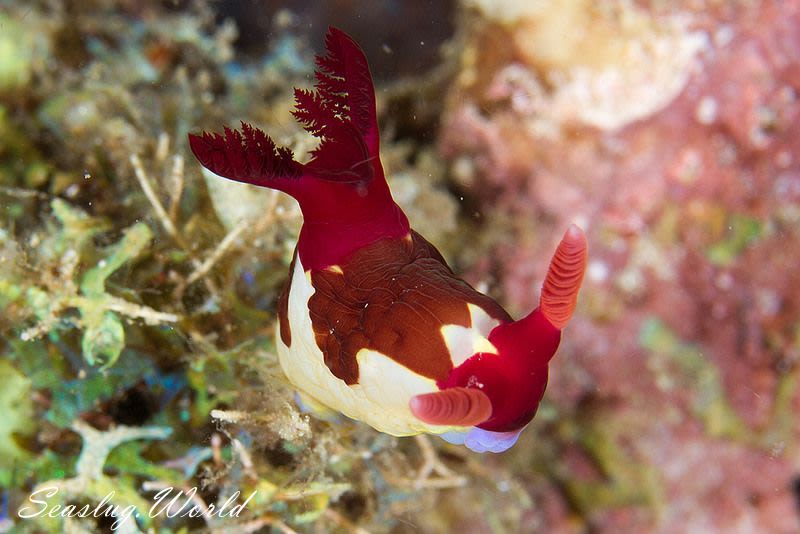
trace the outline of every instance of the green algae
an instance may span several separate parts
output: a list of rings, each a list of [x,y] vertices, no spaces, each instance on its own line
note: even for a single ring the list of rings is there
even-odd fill
[[[28,458],[30,454],[18,444],[18,439],[31,434],[35,428],[32,418],[34,411],[30,397],[31,381],[17,370],[10,362],[0,359],[0,382],[3,386],[0,390],[0,413],[4,414],[3,424],[0,428],[0,486],[8,487],[11,482],[12,471],[17,461]]]
[[[707,251],[707,257],[712,264],[720,266],[727,266],[732,264],[735,260],[746,248],[764,235],[764,224],[759,219],[741,214],[732,214],[728,220],[728,231],[725,238],[711,246]]]
[[[792,400],[798,386],[798,371],[785,373],[779,376],[770,418],[764,428],[756,430],[747,425],[732,407],[726,395],[718,369],[696,345],[684,342],[661,321],[656,318],[650,318],[643,324],[640,335],[640,344],[651,352],[648,364],[662,388],[678,387],[693,392],[690,398],[692,411],[697,418],[702,421],[708,435],[758,447],[765,450],[773,450],[777,443],[788,443],[791,439],[793,417]]]
[[[707,359],[699,347],[682,341],[660,319],[650,318],[644,323],[640,332],[640,344],[651,352],[648,364],[662,388],[679,387],[683,390],[688,383],[694,386],[688,389],[693,392],[691,406],[693,413],[704,423],[707,433],[712,436],[743,440],[747,435],[746,427],[727,400],[719,372],[713,363]]]
[[[81,274],[77,268],[82,253],[86,255],[86,250],[94,236],[107,228],[104,222],[92,217],[57,198],[50,204],[60,227],[45,250],[45,255],[59,262],[59,280],[45,288],[22,280],[16,287],[9,284],[3,292],[7,299],[16,296],[15,300],[22,298],[23,304],[38,321],[37,325],[22,333],[24,339],[28,340],[75,325],[83,331],[81,346],[84,359],[91,365],[100,365],[105,368],[114,364],[125,346],[125,335],[121,317],[140,318],[151,324],[178,320],[176,316],[157,312],[107,293],[105,286],[107,279],[124,265],[139,256],[152,238],[152,233],[144,223],[137,223],[126,230],[120,241],[108,248],[94,266]],[[76,310],[80,317],[64,321],[59,318],[71,310]]]
[[[112,504],[124,509],[132,505],[136,511],[136,517],[146,528],[153,520],[147,512],[151,504],[137,493],[131,483],[120,483],[117,477],[108,476],[104,472],[104,467],[112,451],[124,443],[137,440],[164,440],[173,432],[170,428],[150,427],[137,428],[120,426],[106,432],[97,431],[82,421],[74,421],[71,428],[80,435],[83,441],[83,447],[75,465],[74,477],[44,481],[37,485],[33,492],[43,492],[52,498],[47,502],[64,506],[73,501],[81,502],[86,501],[96,504],[106,499]],[[32,517],[34,522],[39,523],[49,531],[58,531],[60,521],[45,514]],[[126,466],[132,461],[127,459]],[[130,524],[128,531],[132,529]]]
[[[584,480],[559,473],[558,475],[573,506],[590,516],[592,510],[644,504],[658,515],[663,502],[665,489],[657,470],[642,458],[638,459],[622,445],[630,430],[630,425],[624,413],[612,415],[608,414],[602,421],[586,420],[581,417],[575,421],[566,421],[560,425],[560,431],[567,442],[579,444],[598,471],[599,480]]]
[[[46,55],[47,51],[46,41],[35,29],[35,22],[28,20],[14,18],[0,11],[0,65],[0,94],[21,90],[27,86],[31,81],[34,69],[34,62]]]

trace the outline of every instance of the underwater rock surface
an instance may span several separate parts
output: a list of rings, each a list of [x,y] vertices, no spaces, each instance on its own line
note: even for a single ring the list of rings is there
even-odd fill
[[[792,415],[800,405],[800,277],[795,266],[800,264],[800,6],[796,2],[708,5],[695,3],[567,2],[485,2],[469,1],[473,14],[461,59],[462,71],[451,92],[439,143],[455,175],[481,206],[484,227],[497,238],[487,240],[485,259],[474,266],[474,280],[493,279],[506,300],[522,309],[536,301],[535,281],[545,270],[552,232],[573,220],[586,225],[590,243],[590,263],[582,296],[583,318],[570,329],[567,347],[556,360],[547,395],[561,414],[571,414],[589,428],[575,431],[601,433],[603,441],[587,440],[577,449],[570,438],[561,446],[570,452],[557,468],[573,502],[589,514],[589,524],[601,530],[793,531],[799,528],[797,482],[800,471],[800,419]],[[561,47],[551,45],[566,27],[592,28]],[[624,468],[606,454],[631,464]],[[607,493],[609,481],[620,490]],[[648,103],[640,94],[661,99]]]
[[[92,518],[18,518],[29,494],[50,483],[62,489],[60,504],[95,504],[112,488],[118,502],[145,511],[135,530],[327,532],[797,532],[800,528],[800,151],[800,6],[797,2],[463,0],[458,2],[272,2],[267,10],[258,2],[0,0],[0,384],[0,529],[53,532],[109,529],[111,521]],[[590,262],[577,310],[552,365],[547,393],[536,418],[511,452],[478,456],[440,440],[393,439],[348,420],[321,420],[300,412],[276,362],[274,341],[277,301],[301,222],[297,206],[284,196],[225,187],[190,161],[186,133],[249,119],[304,159],[315,144],[291,118],[292,86],[310,87],[314,53],[331,22],[362,40],[376,75],[383,162],[394,197],[418,228],[470,282],[518,315],[538,301],[537,290],[556,242],[572,221],[584,227],[590,240]],[[201,503],[221,505],[233,492],[256,493],[238,519],[145,517],[158,490],[196,485]]]

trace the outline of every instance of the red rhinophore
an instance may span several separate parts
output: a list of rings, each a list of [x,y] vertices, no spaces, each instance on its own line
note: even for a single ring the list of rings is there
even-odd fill
[[[410,400],[410,408],[413,414],[420,420],[429,424],[461,426],[473,426],[484,422],[491,416],[493,408],[489,397],[479,389],[462,387],[453,387],[434,393],[417,395]]]
[[[561,241],[552,259],[542,290],[540,301],[542,312],[552,325],[560,329],[564,327],[571,317],[577,303],[578,289],[581,285],[588,259],[586,236],[574,223],[567,231]]]
[[[330,28],[326,36],[326,55],[317,57],[315,91],[295,89],[296,108],[293,113],[306,130],[321,140],[310,161],[304,164],[295,161],[291,150],[277,146],[264,132],[243,122],[241,132],[224,128],[224,135],[216,134],[189,135],[190,147],[201,164],[216,174],[233,180],[276,189],[288,193],[299,202],[305,220],[298,243],[298,254],[305,269],[319,269],[342,262],[350,253],[379,239],[405,236],[409,230],[408,221],[391,196],[379,157],[379,139],[373,82],[364,53],[350,37],[337,28]]]

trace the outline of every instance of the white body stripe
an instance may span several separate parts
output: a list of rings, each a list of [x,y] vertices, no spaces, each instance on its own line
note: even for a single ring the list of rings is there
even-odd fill
[[[417,374],[377,351],[363,349],[356,355],[359,366],[359,382],[351,386],[332,374],[324,362],[323,355],[316,343],[307,303],[315,291],[298,257],[291,278],[288,302],[288,319],[291,330],[291,347],[287,347],[278,334],[277,345],[280,364],[289,381],[302,392],[322,404],[339,411],[351,418],[365,422],[380,431],[397,436],[413,435],[424,432],[437,434],[465,428],[428,425],[415,418],[409,408],[409,401],[414,395],[439,391],[434,381]],[[441,329],[456,366],[476,351],[497,352],[485,337],[497,323],[479,307],[470,305],[473,328],[446,325]]]

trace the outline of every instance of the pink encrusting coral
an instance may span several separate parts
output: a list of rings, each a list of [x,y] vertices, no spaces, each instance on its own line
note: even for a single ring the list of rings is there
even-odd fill
[[[800,201],[800,4],[790,3],[719,4],[710,8],[682,1],[668,7],[637,2],[631,20],[646,18],[655,30],[678,20],[683,24],[665,45],[690,39],[701,45],[674,76],[685,76],[682,88],[667,104],[618,126],[591,121],[581,114],[561,115],[566,90],[575,90],[568,67],[556,77],[534,59],[536,51],[513,49],[521,31],[544,32],[537,18],[506,25],[481,12],[474,23],[463,60],[475,69],[455,83],[440,140],[441,151],[452,161],[455,178],[482,204],[485,231],[502,235],[473,270],[473,279],[497,279],[504,297],[524,309],[535,297],[529,290],[546,267],[545,251],[552,246],[551,231],[571,220],[585,221],[592,257],[587,270],[587,295],[566,345],[569,357],[557,360],[549,391],[557,409],[577,417],[589,407],[602,412],[595,424],[615,429],[610,443],[643,472],[652,470],[655,487],[648,512],[632,496],[613,503],[584,502],[596,527],[631,529],[752,528],[786,533],[800,529],[796,490],[800,469],[800,419],[793,415],[800,403]],[[643,483],[629,472],[608,473],[596,454],[600,445],[590,441],[583,446],[589,462],[600,463],[596,487]],[[495,33],[506,31],[510,37],[500,47],[483,46],[487,42],[504,42]],[[565,461],[567,473],[574,467],[576,480],[585,479],[578,467]],[[715,464],[714,474],[703,474],[702,464]],[[621,505],[638,513],[620,514]],[[599,15],[594,27],[609,22]],[[585,44],[602,50],[603,43]]]

